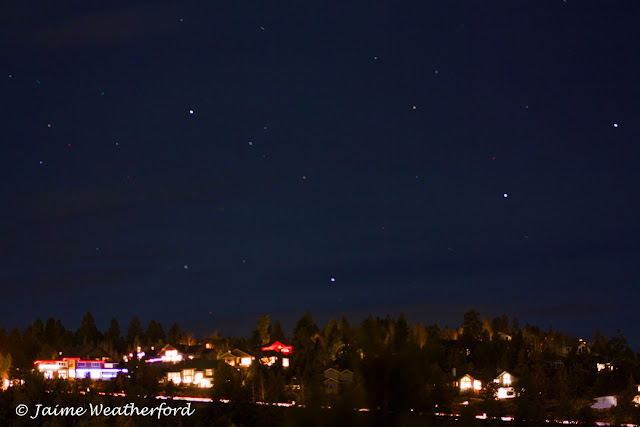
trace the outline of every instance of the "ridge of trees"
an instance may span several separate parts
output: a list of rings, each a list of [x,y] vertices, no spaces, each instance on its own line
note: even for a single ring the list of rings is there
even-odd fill
[[[620,330],[614,337],[606,337],[596,330],[589,350],[580,354],[576,351],[580,341],[552,328],[546,331],[535,325],[520,326],[517,318],[510,319],[506,314],[491,319],[471,310],[464,314],[460,328],[409,322],[403,313],[396,318],[367,316],[357,325],[351,325],[347,318],[330,319],[324,327],[317,325],[308,311],[300,317],[288,338],[278,320],[272,322],[268,314],[259,317],[254,332],[247,338],[222,338],[217,332],[209,336],[220,342],[220,352],[240,348],[259,358],[263,354],[260,348],[277,340],[293,345],[290,368],[284,371],[281,365],[271,369],[255,362],[245,378],[223,363],[219,364],[214,385],[214,396],[250,400],[277,401],[285,395],[285,385],[298,384],[301,388],[295,399],[310,407],[326,405],[323,370],[331,367],[341,370],[350,369],[354,374],[354,381],[341,391],[340,404],[392,411],[440,409],[450,409],[458,392],[453,386],[454,371],[458,377],[466,373],[488,379],[505,370],[518,377],[519,405],[512,409],[524,420],[546,413],[572,419],[587,411],[594,397],[612,394],[627,396],[640,381],[640,353],[634,354]],[[53,359],[59,356],[60,349],[75,346],[96,346],[113,355],[115,359],[140,347],[187,344],[196,343],[193,335],[181,330],[177,323],[173,323],[166,334],[162,323],[152,319],[145,328],[135,315],[124,331],[114,317],[105,332],[99,330],[91,313],[87,312],[76,332],[65,329],[59,320],[49,318],[44,324],[39,318],[23,330],[0,328],[0,375],[6,375],[9,366],[30,370],[34,359]],[[479,397],[485,411],[497,413],[504,409],[494,398],[490,386]],[[612,367],[598,373],[596,363],[607,362]]]

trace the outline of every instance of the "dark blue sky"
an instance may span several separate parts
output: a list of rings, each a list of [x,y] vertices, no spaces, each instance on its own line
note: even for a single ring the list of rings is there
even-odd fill
[[[534,323],[590,339],[596,327],[609,336],[619,327],[636,347],[640,342],[638,322],[640,247],[639,152],[640,74],[640,6],[634,2],[557,1],[538,2],[300,2],[206,2],[186,4],[153,2],[21,2],[1,7],[0,101],[2,148],[0,159],[0,281],[2,285],[2,327],[23,326],[37,318],[58,317],[74,329],[88,309],[104,329],[113,315],[126,325],[133,314],[168,325],[175,321],[196,332],[249,333],[262,312],[283,320],[287,328],[308,308],[321,324],[331,315],[346,315],[357,321],[367,314],[407,313],[410,320],[458,326],[465,311],[474,307],[484,315],[516,314],[522,323]]]

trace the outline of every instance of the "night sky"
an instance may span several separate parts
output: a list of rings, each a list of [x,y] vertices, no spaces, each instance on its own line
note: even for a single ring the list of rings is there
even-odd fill
[[[521,322],[549,327],[591,340],[595,328],[610,336],[620,327],[635,349],[640,345],[639,307],[640,233],[639,161],[640,109],[640,3],[635,1],[473,1],[251,2],[110,2],[32,1],[4,2],[0,9],[0,137],[0,242],[1,326],[9,328],[53,316],[74,330],[89,309],[103,330],[114,315],[125,329],[134,314],[145,324],[154,317],[167,328],[173,321],[196,333],[249,334],[261,313],[282,320],[287,332],[308,308],[320,324],[343,314],[357,323],[366,315],[407,314],[409,320],[458,327],[466,310],[475,309],[484,315],[516,314]]]

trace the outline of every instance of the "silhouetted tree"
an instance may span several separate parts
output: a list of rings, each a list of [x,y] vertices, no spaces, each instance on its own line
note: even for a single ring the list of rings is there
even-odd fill
[[[125,350],[124,346],[124,342],[119,325],[117,318],[112,318],[108,329],[105,335],[105,339],[107,343],[115,352],[119,353],[123,353]]]
[[[177,323],[173,323],[168,332],[168,336],[167,338],[169,343],[173,345],[178,345],[182,338],[182,334],[179,327]]]
[[[153,319],[149,322],[146,333],[146,337],[148,344],[155,345],[165,341],[166,337],[161,324]]]
[[[141,346],[144,342],[144,334],[140,320],[137,316],[133,316],[129,324],[127,331],[126,343],[129,348],[135,350],[136,346]]]
[[[285,341],[286,339],[281,326],[280,322],[276,319],[272,327],[271,336],[271,340],[274,341]]]
[[[88,311],[84,316],[82,320],[81,325],[76,334],[78,343],[83,345],[90,344],[95,345],[100,337],[100,333],[97,328],[92,314]]]

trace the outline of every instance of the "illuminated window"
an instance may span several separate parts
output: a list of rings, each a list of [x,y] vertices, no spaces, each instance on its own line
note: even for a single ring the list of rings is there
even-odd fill
[[[481,381],[477,380],[474,380],[473,383],[473,387],[475,391],[479,391],[483,389],[482,388]]]
[[[506,373],[505,373],[503,377],[503,385],[511,385],[511,378],[510,374]]]
[[[213,369],[206,369],[205,374],[205,376],[209,377],[213,376]]]
[[[203,376],[203,372],[196,372],[194,378],[194,384],[198,385],[202,380],[204,375]]]
[[[181,381],[180,372],[168,372],[167,375],[167,379],[177,385],[180,384]]]
[[[282,366],[285,367],[289,367],[289,359],[287,358],[283,358],[282,361]]]
[[[194,382],[194,370],[192,369],[187,369],[183,370],[183,382],[186,384],[190,384]]]
[[[462,378],[460,382],[460,389],[463,390],[468,390],[472,388],[472,381],[470,377],[466,376]]]
[[[250,357],[243,357],[245,358],[241,358],[240,365],[243,366],[250,366],[252,361]]]

